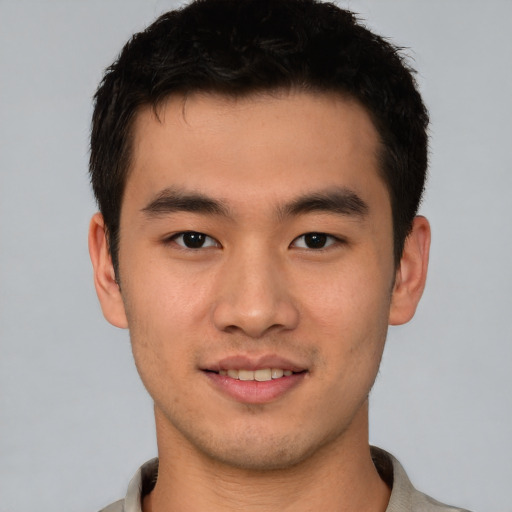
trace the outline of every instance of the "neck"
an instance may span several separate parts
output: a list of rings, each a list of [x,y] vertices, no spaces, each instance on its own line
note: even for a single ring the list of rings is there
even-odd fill
[[[243,510],[247,512],[265,512],[269,510],[301,512],[320,510],[341,512],[356,510],[363,512],[385,512],[391,491],[380,478],[371,458],[368,437],[367,406],[364,413],[354,419],[350,429],[343,436],[321,447],[313,456],[289,468],[265,471],[256,471],[230,467],[196,452],[194,448],[175,437],[175,432],[170,433],[157,418],[157,432],[160,461],[158,479],[154,490],[144,498],[143,512],[202,512],[206,510],[213,512],[227,512]]]

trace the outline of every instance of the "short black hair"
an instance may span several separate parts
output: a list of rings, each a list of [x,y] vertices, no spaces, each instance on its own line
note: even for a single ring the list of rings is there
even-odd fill
[[[352,12],[315,0],[196,0],[187,6],[164,14],[145,30],[134,35],[123,48],[117,60],[108,68],[96,93],[91,134],[90,172],[93,189],[105,222],[110,252],[116,273],[118,269],[119,224],[123,194],[130,167],[133,122],[141,107],[149,105],[156,109],[170,94],[208,92],[237,97],[284,89],[317,92],[333,92],[357,100],[368,112],[380,136],[379,171],[389,190],[393,220],[395,264],[400,262],[404,244],[421,200],[426,178],[428,154],[428,114],[417,88],[412,70],[400,54],[400,49],[363,26]]]

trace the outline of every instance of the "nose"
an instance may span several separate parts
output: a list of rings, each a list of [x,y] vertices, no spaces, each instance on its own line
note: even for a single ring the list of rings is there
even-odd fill
[[[235,255],[225,263],[224,268],[219,280],[219,289],[213,312],[213,321],[217,329],[225,332],[236,333],[242,333],[249,337],[257,339],[271,332],[291,330],[297,327],[299,320],[299,310],[294,302],[286,274],[274,258],[259,251],[246,251]]]

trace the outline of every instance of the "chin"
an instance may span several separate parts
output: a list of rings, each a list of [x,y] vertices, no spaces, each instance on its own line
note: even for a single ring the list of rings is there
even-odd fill
[[[210,461],[216,464],[253,472],[264,471],[273,471],[288,469],[301,464],[307,460],[329,442],[332,439],[315,439],[315,435],[307,435],[302,431],[292,436],[288,433],[284,434],[279,434],[275,432],[264,432],[249,428],[242,432],[235,433],[226,431],[227,435],[212,439],[212,437],[198,437],[194,439],[188,436],[188,441]]]
[[[242,444],[234,446],[219,446],[217,450],[212,449],[202,452],[213,461],[219,464],[230,467],[253,472],[279,470],[287,469],[297,465],[304,461],[313,450],[305,450],[304,448],[280,441],[272,443],[258,443],[253,441],[249,441],[244,445]]]

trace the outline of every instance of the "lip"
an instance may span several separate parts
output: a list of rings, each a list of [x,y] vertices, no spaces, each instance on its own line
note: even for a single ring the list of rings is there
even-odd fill
[[[264,355],[256,357],[250,357],[242,355],[236,355],[223,358],[202,368],[202,372],[208,379],[215,390],[237,402],[245,404],[263,404],[275,401],[283,396],[301,384],[308,373],[307,368],[289,359],[274,355]],[[241,369],[254,371],[266,368],[277,368],[294,371],[292,375],[261,382],[257,381],[244,381],[235,379],[219,374],[219,370]]]
[[[306,366],[292,360],[276,355],[268,354],[255,357],[251,357],[243,355],[234,355],[223,358],[211,364],[205,365],[202,369],[217,373],[221,370],[240,369],[254,371],[267,368],[279,368],[285,370],[290,370],[294,372],[302,372],[308,369]]]

